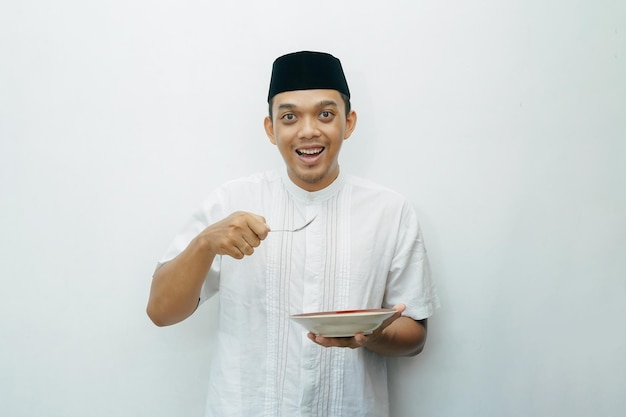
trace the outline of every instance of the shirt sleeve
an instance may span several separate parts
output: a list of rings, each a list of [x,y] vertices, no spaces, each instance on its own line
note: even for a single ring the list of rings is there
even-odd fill
[[[210,207],[214,206],[213,202],[217,199],[216,195],[211,195],[203,204],[201,208],[197,210],[185,225],[175,237],[158,262],[156,268],[157,269],[177,256],[186,248],[193,239],[207,227],[216,220],[211,221],[208,216],[211,215]],[[214,260],[201,288],[200,303],[202,303],[217,293],[219,289],[220,271],[221,255],[217,255]]]
[[[436,288],[431,277],[431,271],[427,252],[419,223],[414,209],[407,203],[403,207],[396,247],[388,277],[384,304],[386,308],[402,302],[407,307],[403,315],[419,320],[430,317],[439,305],[439,300]]]

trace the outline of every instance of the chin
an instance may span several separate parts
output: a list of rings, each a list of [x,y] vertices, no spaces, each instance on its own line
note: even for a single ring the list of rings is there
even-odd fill
[[[310,173],[306,174],[298,175],[298,179],[304,183],[314,188],[320,189],[324,188],[331,183],[334,179],[331,180],[329,175],[327,173],[321,174],[317,174]]]
[[[308,169],[299,167],[297,169],[291,170],[293,177],[302,183],[315,188],[319,187],[318,189],[323,188],[332,182],[338,175],[338,170],[335,174],[331,171],[312,168]]]

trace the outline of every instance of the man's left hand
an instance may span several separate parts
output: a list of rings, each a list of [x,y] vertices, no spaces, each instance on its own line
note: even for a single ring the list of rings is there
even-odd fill
[[[307,336],[310,340],[319,345],[325,347],[339,347],[355,349],[355,348],[366,347],[371,344],[376,344],[382,337],[383,331],[397,319],[400,317],[405,308],[405,304],[399,304],[393,307],[396,313],[384,321],[373,333],[366,335],[358,333],[351,337],[326,337],[309,332]]]

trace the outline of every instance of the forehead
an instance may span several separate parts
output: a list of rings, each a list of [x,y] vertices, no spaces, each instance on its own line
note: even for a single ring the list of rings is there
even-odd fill
[[[288,105],[292,107],[317,107],[323,104],[327,105],[330,102],[334,102],[338,106],[344,102],[339,91],[328,89],[316,89],[314,90],[299,90],[284,92],[275,95],[273,99],[273,108],[276,109],[280,106]]]

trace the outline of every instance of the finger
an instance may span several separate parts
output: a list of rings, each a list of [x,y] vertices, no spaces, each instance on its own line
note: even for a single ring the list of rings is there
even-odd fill
[[[240,250],[236,247],[233,247],[233,249],[225,253],[225,254],[230,256],[234,258],[239,260],[244,258],[245,256],[245,254]]]
[[[241,259],[244,255],[242,251],[238,246],[242,246],[237,242],[228,237],[222,237],[220,240],[215,242],[213,246],[216,254],[230,256],[236,259]]]
[[[261,216],[256,215],[252,215],[248,222],[248,226],[255,235],[259,240],[264,240],[267,236],[270,230],[270,226],[266,222],[265,218]]]
[[[253,229],[246,229],[242,234],[241,239],[244,241],[238,246],[245,255],[250,256],[254,252],[254,248],[259,247],[261,243],[262,238],[255,233]]]
[[[254,249],[252,245],[248,243],[245,237],[242,237],[241,242],[236,246],[237,248],[243,255],[248,256],[252,255],[254,253]]]
[[[386,327],[401,316],[404,311],[405,311],[406,307],[404,304],[398,304],[393,307],[393,310],[397,311],[390,317],[384,321],[381,327]]]
[[[355,341],[359,346],[363,346],[367,343],[368,339],[368,336],[366,336],[362,333],[357,333],[354,337]]]
[[[261,241],[257,235],[254,232],[250,231],[242,235],[242,239],[245,244],[246,245],[252,248],[258,247],[260,245]]]
[[[236,259],[241,259],[247,255],[251,255],[255,250],[247,243],[243,237],[240,236],[237,238],[234,237],[224,242],[220,247],[219,254],[230,256]]]
[[[395,310],[401,313],[403,313],[405,311],[406,307],[406,305],[402,304],[397,304],[392,308]]]
[[[337,337],[339,338],[326,337],[309,333],[308,336],[312,341],[319,345],[323,347],[332,347],[349,348],[353,349],[361,346],[361,343],[356,340],[355,337]]]

